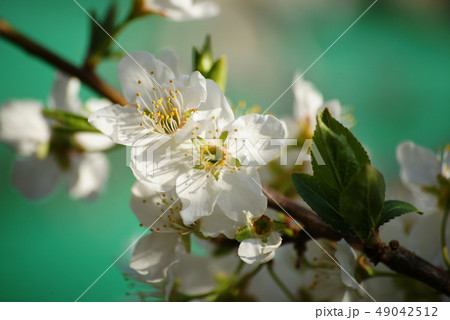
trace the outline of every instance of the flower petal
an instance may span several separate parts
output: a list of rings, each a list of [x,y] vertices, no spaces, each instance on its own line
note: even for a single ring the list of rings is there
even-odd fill
[[[211,215],[218,198],[221,191],[220,184],[214,177],[206,173],[202,170],[198,170],[192,169],[192,170],[181,172],[176,181],[176,191],[183,204],[183,209],[180,213],[185,224],[186,225],[190,225],[198,219],[202,217]]]
[[[284,123],[272,115],[251,114],[242,116],[227,126],[224,130],[229,132],[228,139],[229,151],[235,155],[244,166],[258,166],[266,164],[278,156],[282,150],[281,146],[287,134],[287,131]]]
[[[134,250],[132,260],[131,258],[130,267],[139,273],[146,276],[146,281],[151,282],[158,282],[163,280],[166,278],[169,267],[178,262],[180,257],[184,250],[183,244],[181,242],[177,233],[152,233],[140,239]]]
[[[255,238],[249,239],[242,241],[238,249],[238,254],[243,261],[248,264],[258,264],[265,263],[271,260],[275,255],[275,251],[281,244],[281,237],[275,233],[271,233],[268,238],[265,244],[260,238]]]
[[[261,216],[267,208],[267,199],[262,192],[261,183],[256,169],[251,167],[249,168],[243,168],[242,170],[231,173],[224,174],[222,177],[222,190],[217,204],[228,217],[234,221],[244,223],[243,218],[243,210],[250,211],[255,218]]]
[[[12,176],[13,182],[13,186],[19,190],[24,196],[30,199],[37,199],[45,197],[53,191],[58,183],[61,176],[61,172],[55,158],[50,155],[43,160],[33,157],[17,160],[14,166]]]
[[[85,132],[76,132],[73,137],[76,144],[85,151],[89,152],[93,152],[106,150],[112,148],[115,144],[111,139],[104,135],[99,133]]]
[[[217,204],[214,208],[213,213],[209,216],[203,217],[199,220],[200,222],[200,230],[204,236],[209,237],[215,238],[221,234],[225,235],[228,239],[234,239],[235,234],[238,228],[244,224],[242,217],[240,220],[231,220]]]
[[[103,188],[108,178],[109,172],[109,163],[106,157],[103,153],[88,153],[81,154],[72,154],[70,159],[71,161],[71,167],[67,173],[67,184],[70,194],[75,198],[84,198],[90,200],[94,200],[98,195],[98,194]]]
[[[13,148],[18,153],[23,156],[30,156],[43,146],[49,143],[51,133],[48,125],[42,114],[43,106],[41,102],[32,100],[16,100],[4,103],[0,109],[0,140]]]
[[[80,83],[79,79],[75,77],[70,77],[65,74],[61,72],[57,72],[55,76],[55,81],[53,86],[51,95],[49,98],[49,106],[52,108],[78,114],[82,111],[81,106],[81,100],[79,99]]]
[[[89,117],[89,123],[106,135],[115,143],[131,146],[139,139],[147,133],[148,129],[140,125],[142,122],[142,114],[135,107],[129,106],[112,105],[101,109],[93,113]]]
[[[179,214],[182,205],[174,190],[164,193],[162,193],[157,190],[153,186],[143,182],[136,182],[131,189],[132,195],[130,206],[139,221],[147,228],[155,229],[159,228],[161,232],[178,232],[177,228],[172,228],[171,224],[173,220],[178,224],[182,224],[181,218]]]
[[[303,122],[309,123],[311,127],[315,128],[315,120],[317,113],[319,109],[323,104],[323,97],[319,91],[315,88],[313,84],[301,78],[295,82],[293,90],[295,98],[294,107],[294,116],[298,121]],[[295,81],[300,75],[297,73],[294,78]]]
[[[343,239],[337,243],[336,249],[335,256],[341,267],[341,278],[343,283],[348,287],[355,288],[359,288],[359,286],[354,280],[356,261],[357,257],[356,254],[347,242]]]
[[[139,92],[143,99],[147,99],[145,102],[151,104],[152,99],[148,99],[147,95],[153,91],[153,87],[160,89],[160,86],[167,83],[175,77],[173,71],[165,64],[147,52],[134,52],[122,59],[119,64],[119,77],[124,95],[130,104],[140,103],[141,99],[137,95]]]

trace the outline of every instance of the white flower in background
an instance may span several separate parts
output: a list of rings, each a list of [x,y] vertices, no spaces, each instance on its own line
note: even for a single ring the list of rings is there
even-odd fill
[[[425,209],[431,209],[436,208],[437,202],[436,196],[428,192],[424,191],[424,187],[438,187],[437,175],[441,175],[449,180],[450,176],[450,159],[448,147],[440,154],[436,154],[427,149],[416,145],[409,140],[398,145],[396,153],[398,161],[400,165],[400,177],[403,183],[414,195],[420,204],[418,205]]]
[[[165,279],[169,268],[179,261],[180,257],[186,252],[182,237],[191,235],[192,228],[184,225],[179,213],[182,208],[182,204],[174,192],[161,193],[156,191],[152,186],[142,182],[136,182],[132,188],[132,197],[130,205],[136,216],[143,226],[151,230],[152,233],[140,239],[134,251],[130,267],[142,275],[144,275],[147,282],[158,282]]]
[[[325,102],[321,93],[315,88],[313,84],[300,78],[293,86],[294,96],[294,120],[286,120],[288,127],[290,137],[295,138],[302,134],[303,134],[308,138],[312,137],[316,124],[316,117],[326,108],[328,108],[333,117],[339,119],[342,112],[342,107],[337,99]],[[298,73],[294,77],[294,81],[300,76]]]
[[[446,179],[450,179],[450,164],[449,147],[447,147],[441,152],[436,154],[425,148],[415,145],[412,141],[407,141],[400,144],[397,148],[397,159],[400,165],[400,177],[403,183],[413,193],[417,207],[423,208],[425,214],[417,218],[411,228],[406,245],[420,256],[434,264],[443,267],[445,266],[442,254],[440,234],[443,216],[443,208],[439,204],[439,199],[438,195],[427,191],[423,188],[439,190],[440,186],[437,179],[439,175]],[[446,225],[446,243],[450,243],[450,225]]]
[[[182,21],[204,19],[213,17],[218,15],[220,12],[219,6],[215,2],[209,1],[199,2],[195,0],[143,0],[144,11],[159,14],[175,21]]]
[[[68,134],[52,132],[51,123],[42,116],[43,106],[41,102],[29,100],[19,100],[4,104],[0,110],[0,139],[14,148],[20,156],[25,156],[16,161],[13,171],[13,185],[27,197],[33,199],[37,199],[45,196],[52,192],[60,180],[64,176],[70,193],[72,197],[94,199],[108,178],[109,165],[105,155],[99,152],[88,152],[109,149],[113,144],[108,138],[98,133],[76,133],[73,137]],[[87,114],[91,110],[108,103],[104,100],[96,99],[87,101],[84,107],[78,98],[78,93],[80,86],[78,79],[69,78],[58,72],[49,103],[50,110],[60,110],[80,115]]]
[[[51,135],[51,131],[46,120],[42,114],[43,105],[41,102],[32,100],[16,100],[5,102],[0,109],[0,140],[4,143],[12,147],[15,152],[22,156],[30,156],[44,152],[47,150]]]
[[[247,264],[260,264],[265,263],[274,258],[276,249],[281,246],[282,240],[278,232],[271,230],[271,220],[266,216],[254,215],[248,211],[244,211],[244,215],[247,228],[253,233],[253,237],[244,240],[239,244],[238,253],[239,257]]]

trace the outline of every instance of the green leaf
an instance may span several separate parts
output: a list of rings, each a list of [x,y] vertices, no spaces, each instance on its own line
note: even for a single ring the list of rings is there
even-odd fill
[[[191,241],[190,234],[185,234],[181,236],[181,238],[182,242],[186,250],[186,252],[190,253],[191,251]]]
[[[345,220],[351,227],[354,232],[364,241],[370,240],[375,234],[375,231],[382,212],[385,194],[385,183],[383,175],[377,170],[369,164],[364,164],[351,179],[349,183],[342,192],[340,196],[340,204],[339,202],[340,212]]]
[[[206,77],[207,78],[212,80],[219,85],[223,92],[224,91],[225,91],[227,79],[227,72],[228,70],[227,65],[227,61],[225,56],[220,57],[217,61],[215,61],[208,74]]]
[[[345,136],[335,133],[324,124],[319,117],[313,139],[313,140],[325,164],[321,166],[318,162],[315,155],[313,153],[313,165],[314,175],[328,196],[332,194],[336,198],[340,192],[348,183],[351,177],[355,174],[358,169],[358,163],[354,153],[350,147]]]
[[[220,134],[219,139],[223,141],[224,141],[226,140],[228,135],[228,131],[224,131]]]
[[[252,230],[247,226],[243,226],[236,231],[235,235],[235,239],[240,242],[241,242],[247,239],[254,238],[254,235]]]
[[[292,180],[296,190],[311,208],[314,211],[327,223],[332,227],[342,233],[349,234],[353,234],[348,224],[344,220],[341,214],[340,216],[338,203],[332,198],[327,198],[316,179],[312,176],[305,174],[292,174]]]
[[[335,133],[346,137],[347,142],[351,148],[354,153],[359,165],[361,166],[365,164],[370,164],[370,160],[366,151],[364,148],[354,135],[348,129],[335,119],[332,116],[328,109],[329,108],[325,108],[320,117],[323,123]]]
[[[383,208],[379,219],[376,226],[377,228],[390,220],[402,215],[409,213],[415,212],[419,214],[423,214],[423,212],[419,210],[414,206],[406,202],[401,201],[397,200],[389,200],[384,202]]]
[[[84,131],[87,132],[100,132],[96,128],[91,125],[85,117],[67,112],[60,110],[51,110],[45,109],[41,111],[45,117],[51,118],[55,120],[59,126],[58,129],[63,130],[70,132]]]
[[[272,222],[271,230],[274,232],[279,232],[284,230],[287,226],[287,224],[286,223],[274,220]]]

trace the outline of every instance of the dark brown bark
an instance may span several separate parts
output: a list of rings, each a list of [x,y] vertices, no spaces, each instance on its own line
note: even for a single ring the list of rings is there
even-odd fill
[[[6,22],[0,19],[0,36],[11,42],[29,53],[41,59],[54,66],[58,69],[67,74],[77,77],[84,83],[101,95],[107,98],[113,102],[122,105],[126,105],[127,103],[126,99],[118,92],[113,88],[100,79],[97,75],[90,70],[77,67],[39,44],[18,32]]]

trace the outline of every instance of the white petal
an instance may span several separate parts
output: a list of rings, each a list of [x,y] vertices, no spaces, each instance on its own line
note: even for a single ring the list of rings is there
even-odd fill
[[[436,178],[440,171],[439,161],[434,153],[427,149],[416,145],[409,140],[398,145],[397,150],[397,159],[401,167],[401,176],[402,180],[407,186],[411,185],[420,187],[425,186],[436,185]]]
[[[57,72],[55,76],[55,82],[53,86],[51,95],[49,98],[49,104],[52,108],[69,112],[77,114],[81,112],[81,100],[79,99],[80,83],[79,79],[74,77],[70,77],[65,74],[61,72]]]
[[[136,107],[127,106],[112,105],[101,109],[93,113],[89,117],[89,123],[109,137],[115,143],[131,146],[138,140],[145,135],[148,130],[143,126],[139,126],[142,122],[142,114],[138,111]]]
[[[199,19],[203,19],[213,17],[219,14],[220,10],[217,4],[209,1],[207,2],[196,3],[194,4],[192,0],[145,0],[145,5],[148,11],[156,12],[166,17],[176,21],[185,21]]]
[[[232,173],[224,174],[222,177],[222,191],[217,204],[221,207],[222,211],[231,219],[238,222],[243,222],[243,210],[250,211],[254,217],[260,217],[267,208],[267,199],[262,192],[261,183],[256,168],[249,168],[243,168],[243,170]]]
[[[72,154],[70,158],[71,162],[71,167],[67,174],[67,183],[70,194],[75,198],[84,198],[90,200],[95,199],[100,191],[102,190],[108,178],[109,172],[109,163],[106,157],[103,153],[85,153],[82,155],[76,154]]]
[[[183,245],[179,239],[179,235],[175,233],[152,233],[140,239],[134,250],[132,260],[131,258],[130,267],[139,273],[146,276],[146,281],[151,282],[158,282],[163,280],[166,278],[169,267],[178,262],[180,256],[184,250]]]
[[[214,262],[215,262],[212,258],[198,257],[191,255],[185,255],[176,266],[176,274],[181,283],[178,289],[182,293],[190,295],[197,295],[207,293],[215,289],[217,285]]]
[[[163,193],[160,192],[151,185],[141,182],[136,182],[132,188],[132,197],[130,203],[130,207],[135,214],[138,220],[142,223],[144,227],[155,229],[159,228],[162,232],[179,232],[176,229],[171,227],[171,218],[175,220],[178,224],[182,225],[181,217],[178,212],[182,205],[174,190]],[[167,204],[171,205],[170,209]]]
[[[214,112],[216,119],[214,122],[215,127],[221,129],[234,120],[234,115],[232,110],[229,104],[220,87],[213,81],[208,79],[206,82],[206,89],[207,93],[206,100],[200,105],[198,109],[202,111],[219,109],[218,112]],[[209,115],[212,116],[212,114]]]
[[[423,202],[423,208],[432,207],[436,205],[436,199],[434,196],[424,192],[422,188],[425,186],[432,186],[437,184],[437,176],[440,172],[440,165],[436,155],[430,151],[414,144],[413,142],[407,141],[398,145],[396,153],[398,161],[400,165],[400,177],[404,185],[413,192],[414,196],[417,197],[420,202]]]
[[[112,105],[112,102],[107,99],[103,98],[89,98],[85,103],[85,107],[88,114],[92,113],[96,111],[106,107]]]
[[[183,107],[188,110],[199,109],[199,105],[207,98],[207,94],[206,80],[197,70],[190,75],[179,75],[177,78],[173,79],[173,86],[178,90],[179,90],[182,96],[182,102]],[[177,100],[180,104],[181,101]]]
[[[355,288],[359,288],[359,285],[354,281],[356,262],[357,257],[356,254],[347,242],[343,239],[337,243],[336,249],[335,256],[339,263],[342,268],[341,271],[341,278],[343,283],[348,287]]]
[[[324,101],[322,96],[315,87],[311,83],[300,78],[294,85],[293,89],[295,98],[294,107],[294,115],[297,120],[301,122],[309,123],[311,127],[315,127],[315,121],[317,113],[320,107],[322,107]],[[293,80],[295,80],[301,75],[296,74]]]
[[[162,55],[161,54],[160,60],[164,63],[174,72],[175,76],[182,74],[182,66],[181,59],[179,55],[176,51],[172,50],[165,50]]]
[[[4,103],[0,108],[0,140],[13,148],[18,154],[25,156],[29,156],[37,152],[39,148],[49,143],[51,131],[42,113],[43,106],[41,102],[30,100],[17,100]]]
[[[30,199],[38,199],[46,196],[52,192],[58,183],[61,173],[55,158],[50,155],[42,160],[34,157],[17,160],[14,166],[12,178],[13,178],[13,186],[17,188],[24,196]]]
[[[333,117],[339,120],[342,112],[342,107],[339,101],[335,99],[333,100],[327,101],[322,108],[320,108],[317,114],[319,114],[327,107]]]
[[[275,255],[275,251],[281,244],[281,238],[276,233],[272,233],[268,238],[267,244],[260,239],[253,238],[242,241],[238,249],[238,254],[243,261],[248,264],[258,264],[265,263],[271,260]]]
[[[178,176],[192,166],[192,157],[186,155],[188,151],[192,153],[192,142],[187,142],[180,145],[175,144],[173,140],[166,137],[153,141],[151,136],[147,136],[147,139],[142,139],[131,148],[131,161],[130,166],[136,178],[139,180],[145,181],[154,185],[160,185],[159,191],[166,191],[172,189],[176,184],[176,180]]]
[[[78,132],[73,135],[75,143],[85,151],[89,152],[93,152],[106,150],[112,148],[115,144],[111,139],[104,135],[100,133],[84,132]]]
[[[159,88],[164,84],[169,83],[169,80],[173,79],[175,76],[168,66],[147,52],[135,52],[128,56],[124,57],[119,64],[119,77],[124,95],[130,104],[140,103],[140,97],[138,97],[136,93],[140,93],[142,98],[146,99],[146,93],[151,92],[153,87]],[[152,99],[148,99],[146,103],[151,103]]]
[[[229,151],[237,157],[244,166],[258,166],[266,164],[278,156],[282,149],[280,145],[286,137],[287,131],[284,123],[272,115],[266,115],[253,114],[240,117],[225,128],[228,133],[228,139]],[[277,139],[277,141],[272,143],[272,139]]]
[[[213,213],[209,216],[203,217],[199,220],[200,222],[200,230],[204,236],[211,237],[215,238],[221,234],[225,235],[228,239],[234,239],[235,234],[238,228],[244,224],[242,217],[240,220],[233,220],[228,217],[221,209],[217,204],[214,208]]]
[[[220,182],[216,181],[214,177],[206,174],[203,170],[197,170],[193,169],[185,172],[181,172],[176,181],[176,191],[183,204],[183,209],[181,212],[182,219],[186,225],[190,225],[198,219],[202,217],[211,215],[220,193],[221,189]]]

